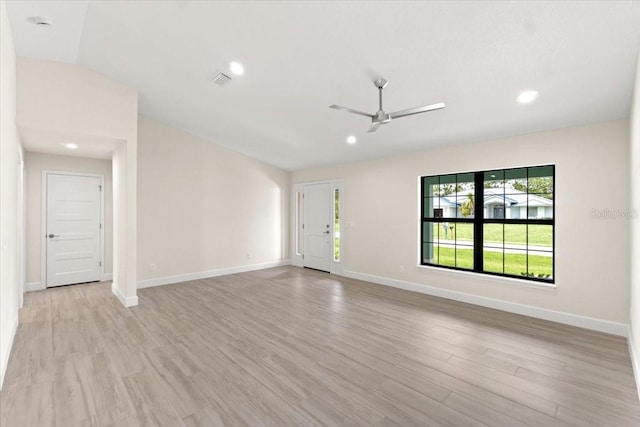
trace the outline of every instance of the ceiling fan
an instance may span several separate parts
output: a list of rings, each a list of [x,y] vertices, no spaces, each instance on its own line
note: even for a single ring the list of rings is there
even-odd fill
[[[382,107],[382,90],[388,85],[388,81],[382,78],[381,78],[374,81],[374,85],[379,89],[379,109],[374,115],[338,105],[330,105],[331,108],[348,112],[365,116],[371,118],[372,122],[369,128],[368,132],[375,132],[380,125],[388,123],[393,119],[399,118],[421,113],[437,110],[445,108],[445,104],[443,102],[412,108],[391,113],[386,113]]]

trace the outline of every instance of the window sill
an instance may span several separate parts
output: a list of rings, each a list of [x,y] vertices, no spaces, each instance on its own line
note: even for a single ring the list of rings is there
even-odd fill
[[[554,291],[558,287],[553,283],[546,283],[516,278],[499,276],[475,272],[450,269],[418,264],[417,266],[418,270],[423,270],[435,272],[452,277],[466,277],[494,284],[523,287],[543,290],[548,291]]]

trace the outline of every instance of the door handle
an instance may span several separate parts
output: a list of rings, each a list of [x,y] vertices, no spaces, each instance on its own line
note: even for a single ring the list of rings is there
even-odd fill
[[[58,237],[61,235],[57,234],[49,234],[48,237],[51,238]]]
[[[330,231],[328,230],[323,233],[327,234],[330,234]]]

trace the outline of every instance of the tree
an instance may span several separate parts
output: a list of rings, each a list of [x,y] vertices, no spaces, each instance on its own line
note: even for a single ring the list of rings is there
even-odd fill
[[[445,196],[459,192],[463,188],[459,185],[453,184],[442,184],[438,185],[434,185],[434,195],[443,196]]]
[[[474,199],[474,195],[470,193],[467,196],[467,200],[464,201],[461,205],[461,211],[462,215],[466,217],[474,214],[475,206]]]
[[[498,188],[504,185],[504,180],[499,180],[501,181],[496,180],[492,180],[490,181],[484,181],[484,188]]]
[[[517,180],[512,183],[514,189],[521,191],[531,193],[535,193],[542,197],[553,199],[553,178],[549,176],[547,177],[528,178],[528,184],[526,180]]]

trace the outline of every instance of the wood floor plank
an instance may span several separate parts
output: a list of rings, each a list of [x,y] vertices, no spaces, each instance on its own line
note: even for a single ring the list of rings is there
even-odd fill
[[[464,396],[456,393],[450,393],[444,401],[443,403],[447,406],[472,418],[479,421],[488,426],[509,426],[513,427],[520,426],[525,426],[528,425],[511,417],[490,409],[490,408]]]
[[[109,283],[76,285],[27,293],[0,398],[0,425],[5,426],[320,426],[481,426],[640,426],[640,408],[627,345],[623,338],[314,271],[288,266],[138,290],[140,305],[126,310],[112,294]]]
[[[0,425],[5,426],[36,427],[41,427],[56,426],[56,420],[54,406],[53,382],[41,382],[23,387],[13,387],[9,389],[4,388],[0,393]]]

